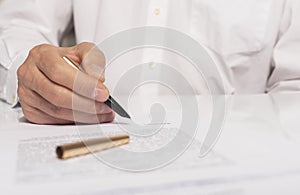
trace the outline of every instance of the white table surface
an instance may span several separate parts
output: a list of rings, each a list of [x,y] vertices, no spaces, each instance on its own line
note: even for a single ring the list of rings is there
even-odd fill
[[[97,168],[92,161],[93,157],[87,157],[79,158],[66,162],[47,163],[47,159],[38,159],[42,162],[31,167],[28,172],[20,169],[23,163],[26,164],[27,158],[20,160],[20,143],[24,143],[24,139],[41,138],[49,136],[63,136],[67,133],[69,134],[76,133],[76,126],[44,126],[27,123],[20,109],[13,109],[5,103],[0,103],[0,152],[1,156],[0,179],[0,194],[7,194],[105,194],[164,194],[168,193],[177,194],[264,194],[300,194],[300,188],[300,108],[300,94],[280,94],[276,95],[247,95],[226,97],[228,110],[224,127],[213,152],[220,155],[226,162],[219,167],[209,164],[198,167],[193,162],[187,163],[188,155],[184,155],[170,165],[159,170],[150,172],[132,173],[116,170],[98,162],[98,168],[106,172],[93,173]],[[210,121],[206,109],[208,109],[210,101],[203,97],[199,97],[200,116],[202,121]],[[47,169],[51,170],[51,165],[65,168],[56,170],[57,174],[50,174]],[[68,177],[64,176],[65,172],[69,168]],[[137,108],[130,109],[133,111],[140,108],[137,104]],[[168,102],[168,97],[161,98]],[[42,169],[44,175],[39,175]],[[39,150],[39,143],[35,147]],[[203,136],[200,131],[199,136]]]

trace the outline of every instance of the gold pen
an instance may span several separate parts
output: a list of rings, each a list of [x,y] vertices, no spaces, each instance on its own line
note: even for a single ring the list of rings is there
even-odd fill
[[[104,104],[105,104],[118,114],[123,117],[130,119],[132,118],[130,116],[121,105],[110,95],[107,101],[104,102]],[[81,68],[74,63],[71,59],[66,56],[64,56],[63,59],[71,66],[77,70],[81,71]]]
[[[124,134],[125,135],[120,135],[95,139],[92,139],[84,141],[73,143],[62,145],[57,147],[56,150],[57,157],[60,159],[66,159],[78,156],[80,156],[109,149],[124,145],[129,143],[130,139],[130,137],[129,136]]]

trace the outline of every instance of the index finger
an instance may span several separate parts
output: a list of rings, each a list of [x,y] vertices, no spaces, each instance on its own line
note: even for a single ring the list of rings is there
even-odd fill
[[[102,82],[95,78],[83,72],[77,70],[72,67],[63,59],[63,55],[57,52],[51,52],[44,54],[42,58],[37,64],[38,69],[47,77],[53,82],[60,85],[65,87],[77,93],[78,94],[88,98],[98,100],[96,101],[104,102],[108,99],[109,95],[108,89],[104,86]]]

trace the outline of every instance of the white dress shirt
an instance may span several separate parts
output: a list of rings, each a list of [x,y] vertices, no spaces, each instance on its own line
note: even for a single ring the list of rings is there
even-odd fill
[[[222,67],[227,93],[258,93],[300,90],[300,0],[228,0],[224,1],[216,0],[92,0],[85,1],[81,0],[6,0],[1,4],[0,12],[0,97],[10,103],[16,102],[16,70],[26,58],[28,52],[33,46],[44,43],[59,45],[67,29],[73,25],[75,29],[77,43],[85,41],[99,43],[115,33],[135,27],[150,26],[158,26],[171,28],[189,35],[194,39],[208,48],[225,62]],[[158,59],[160,51],[148,49],[141,60],[133,63],[148,62],[153,65],[153,61],[157,62],[164,61],[165,57]],[[189,70],[185,70],[185,62],[180,63],[180,59],[174,65],[190,76],[193,84],[196,88],[202,86],[201,80]],[[114,85],[122,71],[115,69],[106,74],[106,78],[111,80],[110,85]],[[129,69],[124,64],[124,60],[132,59],[132,55],[140,55],[136,53],[123,56],[123,60],[116,60],[116,64],[120,63],[120,69]],[[164,56],[170,55],[165,51]]]

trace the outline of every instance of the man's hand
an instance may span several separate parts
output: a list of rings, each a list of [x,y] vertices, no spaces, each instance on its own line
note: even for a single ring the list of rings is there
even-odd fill
[[[103,72],[105,65],[105,58],[102,52],[96,48],[94,44],[90,43],[82,43],[76,46],[68,48],[61,48],[49,45],[39,45],[31,50],[28,57],[24,63],[18,70],[18,95],[25,117],[31,122],[39,124],[70,124],[75,122],[86,123],[96,123],[109,122],[114,119],[114,114],[112,110],[103,103],[108,99],[109,95],[108,89],[103,85],[104,79]],[[82,72],[75,69],[69,65],[63,60],[62,56],[67,56],[79,65],[84,71]]]

